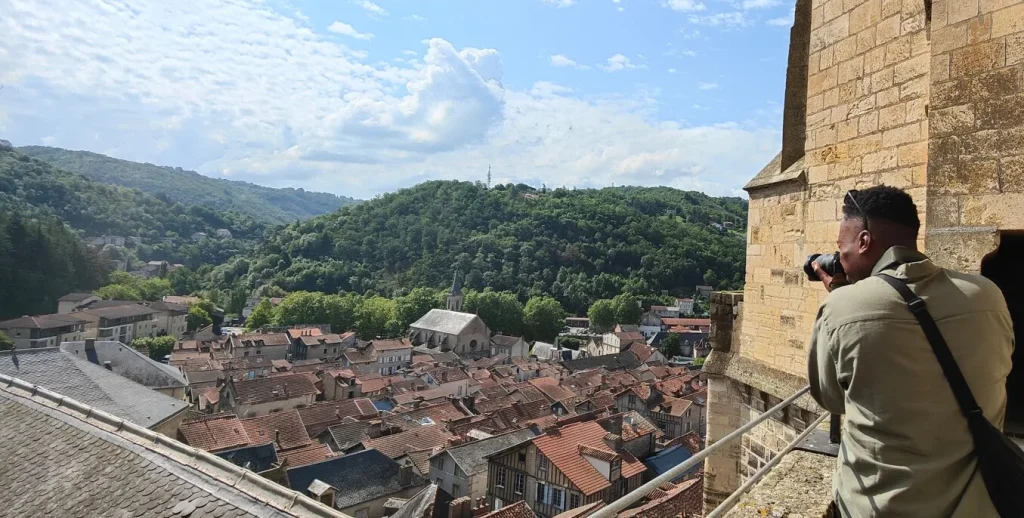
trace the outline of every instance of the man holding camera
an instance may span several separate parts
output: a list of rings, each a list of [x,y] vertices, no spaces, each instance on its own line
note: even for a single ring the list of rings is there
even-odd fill
[[[845,517],[890,516],[983,518],[998,516],[977,467],[971,432],[925,334],[900,294],[878,274],[883,273],[902,280],[925,302],[986,418],[1001,429],[1006,408],[1006,385],[1014,345],[1012,322],[1000,289],[986,278],[939,268],[916,248],[920,223],[913,199],[901,189],[879,186],[846,194],[838,239],[838,255],[810,259],[807,268],[831,291],[819,309],[809,351],[808,374],[812,397],[831,413],[846,415],[834,483],[835,513]]]

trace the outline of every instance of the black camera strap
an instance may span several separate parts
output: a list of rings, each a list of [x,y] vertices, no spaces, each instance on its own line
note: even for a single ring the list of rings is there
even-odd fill
[[[901,295],[909,309],[919,323],[950,385],[963,414],[968,417],[973,413],[981,414],[982,410],[978,404],[936,323],[930,314],[924,301],[911,290],[904,281],[885,273],[879,273],[878,277],[885,281]]]

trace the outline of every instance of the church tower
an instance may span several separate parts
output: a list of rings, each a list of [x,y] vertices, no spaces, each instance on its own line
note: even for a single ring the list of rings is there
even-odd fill
[[[450,311],[461,312],[463,304],[463,295],[461,291],[461,283],[458,270],[456,271],[453,279],[453,283],[450,294],[448,296],[446,309]]]

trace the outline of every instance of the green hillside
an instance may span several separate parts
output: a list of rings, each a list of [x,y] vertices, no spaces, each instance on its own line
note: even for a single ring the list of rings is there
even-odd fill
[[[747,207],[745,199],[720,198],[668,188],[607,188],[599,190],[556,190],[543,193],[524,185],[502,185],[489,189],[480,184],[436,180],[273,231],[254,253],[236,258],[214,270],[211,281],[214,287],[277,285],[286,290],[374,293],[395,297],[419,286],[440,287],[450,283],[456,268],[464,274],[466,288],[512,291],[522,299],[545,292],[557,298],[569,312],[583,312],[595,299],[610,298],[624,291],[639,294],[691,294],[695,285],[709,283],[726,288],[743,284],[745,238],[737,232],[716,229],[711,223],[729,221],[744,229]]]
[[[17,147],[18,152],[44,161],[62,169],[81,174],[100,182],[138,189],[172,203],[177,202],[222,210],[233,210],[270,224],[289,223],[334,211],[343,206],[357,203],[353,199],[326,193],[312,192],[301,189],[264,187],[246,182],[213,178],[183,169],[122,160],[95,153],[40,146]]]

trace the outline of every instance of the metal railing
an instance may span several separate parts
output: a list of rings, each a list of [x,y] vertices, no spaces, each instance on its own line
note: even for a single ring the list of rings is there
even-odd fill
[[[811,387],[805,386],[778,404],[765,411],[759,416],[718,440],[690,458],[594,513],[590,518],[613,518],[648,495],[662,484],[673,480],[700,463],[724,445],[740,438],[749,431],[808,392]],[[727,499],[720,504],[708,517],[719,516],[728,510],[726,504],[730,507],[783,457],[812,432],[829,414],[823,414],[809,426],[781,452],[751,477]]]

